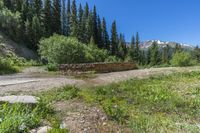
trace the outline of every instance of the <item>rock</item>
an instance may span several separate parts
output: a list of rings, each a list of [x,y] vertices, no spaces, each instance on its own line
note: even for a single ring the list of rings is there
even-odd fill
[[[52,129],[52,128],[48,126],[43,126],[45,127],[41,127],[37,129],[32,129],[34,130],[29,131],[29,133],[46,133],[50,130]]]
[[[13,96],[8,96],[0,97],[0,102],[16,103],[33,104],[36,104],[38,102],[38,98],[33,96],[17,96],[11,95]]]
[[[39,128],[40,129],[36,132],[39,133],[47,133],[49,129],[50,131],[52,128],[48,126],[43,127]]]

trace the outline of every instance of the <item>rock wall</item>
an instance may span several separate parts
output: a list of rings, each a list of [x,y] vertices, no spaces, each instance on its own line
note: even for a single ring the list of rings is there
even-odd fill
[[[84,64],[63,64],[59,66],[59,70],[66,73],[69,72],[81,72],[94,71],[98,73],[102,73],[111,72],[121,71],[137,69],[137,65],[134,63],[86,63]]]

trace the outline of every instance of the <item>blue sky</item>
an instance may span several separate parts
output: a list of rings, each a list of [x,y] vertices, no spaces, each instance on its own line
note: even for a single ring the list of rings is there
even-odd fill
[[[94,4],[97,6],[97,10],[101,17],[103,16],[106,18],[109,28],[110,33],[110,27],[113,20],[117,21],[118,28],[118,32],[124,33],[127,41],[130,41],[132,35],[138,31],[140,34],[142,41],[146,40],[157,39],[165,41],[173,41],[195,45],[200,44],[200,0],[77,0],[77,4],[82,2],[83,4],[87,1],[92,8]]]

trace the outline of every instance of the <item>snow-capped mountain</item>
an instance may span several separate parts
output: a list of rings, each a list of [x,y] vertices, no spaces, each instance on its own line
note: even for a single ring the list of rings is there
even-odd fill
[[[154,42],[155,42],[159,45],[158,46],[162,47],[166,47],[168,45],[173,48],[177,45],[175,44],[178,44],[182,46],[182,48],[187,49],[194,49],[194,46],[188,44],[173,42],[164,41],[156,40],[149,40],[147,41],[141,42],[140,45],[142,49],[146,49],[150,47],[153,43]]]

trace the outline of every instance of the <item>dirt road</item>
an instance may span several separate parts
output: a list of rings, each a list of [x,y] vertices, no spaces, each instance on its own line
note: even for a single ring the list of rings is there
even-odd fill
[[[44,68],[33,67],[31,68],[24,69],[22,73],[10,75],[2,76],[0,76],[0,95],[21,94],[30,94],[51,89],[56,87],[60,87],[66,85],[86,86],[86,85],[91,86],[101,85],[108,84],[113,82],[117,82],[128,79],[135,78],[143,78],[155,75],[172,74],[170,73],[181,72],[200,71],[200,67],[196,67],[176,68],[171,67],[167,68],[155,68],[139,70],[135,70],[119,72],[100,74],[96,74],[93,78],[83,79],[77,79],[72,77],[68,77],[63,75],[55,74],[50,74],[43,69]]]

